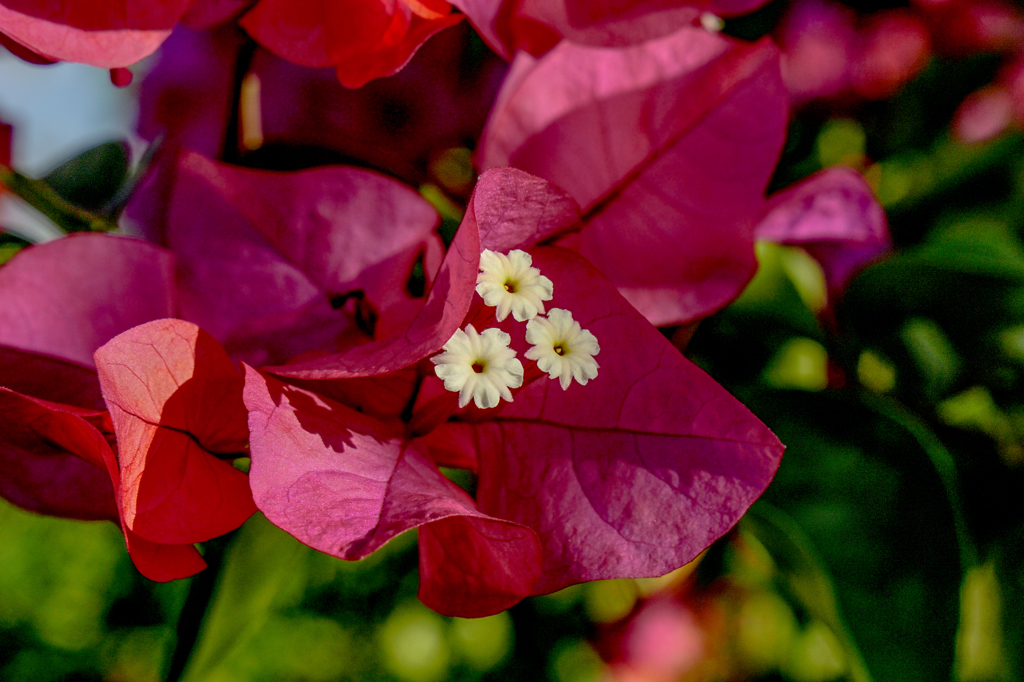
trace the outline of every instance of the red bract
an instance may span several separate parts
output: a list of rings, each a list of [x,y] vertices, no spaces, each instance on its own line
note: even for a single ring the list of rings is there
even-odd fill
[[[417,50],[431,35],[460,21],[463,16],[451,13],[451,6],[443,0],[349,0],[345,2],[323,2],[319,0],[261,0],[239,22],[258,42],[276,54],[303,66],[312,67],[335,66],[338,80],[347,87],[358,87],[372,79],[393,74],[402,68]]]
[[[5,165],[10,165],[11,161],[11,145],[13,129],[9,124],[0,122],[0,164]]]
[[[246,475],[232,466],[228,460],[246,455],[248,435],[245,410],[241,402],[242,376],[218,343],[194,325],[178,320],[156,320],[119,335],[95,352],[99,377],[117,439],[121,482],[118,495],[124,525],[142,538],[165,544],[187,544],[211,539],[236,528],[254,512]]]
[[[87,2],[69,0],[41,3],[30,0],[4,0],[0,5],[0,31],[18,43],[45,58],[78,62],[105,68],[129,66],[152,53],[166,39],[193,0],[98,0]]]
[[[523,54],[514,63],[484,132],[478,159],[482,168],[511,165],[542,177],[565,189],[584,209],[582,232],[564,241],[594,263],[647,318],[657,325],[682,323],[708,315],[732,300],[755,272],[752,227],[785,136],[788,98],[781,81],[778,52],[768,40],[750,44],[730,40],[697,28],[686,28],[668,37],[628,49],[596,49],[563,42],[538,62]]]
[[[110,481],[102,455],[102,449],[108,446],[102,435],[88,420],[100,420],[105,413],[101,410],[89,410],[29,397],[5,388],[0,389],[0,459],[3,463],[4,476],[0,482],[0,495],[21,507],[35,512],[69,518],[117,520],[118,516]]]
[[[0,490],[7,499],[33,511],[72,518],[107,519],[120,523],[132,561],[141,573],[152,580],[165,581],[190,576],[203,569],[206,565],[192,544],[167,544],[149,541],[138,536],[125,525],[121,514],[120,477],[117,458],[108,442],[113,437],[109,417],[105,412],[83,410],[22,396],[0,388],[4,426],[0,449],[7,476]]]
[[[245,13],[238,22],[261,44],[281,56],[303,66],[334,66],[339,80],[348,87],[359,87],[368,81],[398,72],[430,36],[462,20],[462,15],[451,13],[451,6],[443,0],[350,0],[328,4],[317,0],[259,0],[250,10],[248,0],[161,0],[149,2],[103,0],[87,3],[65,0],[42,4],[28,0],[4,0],[0,5],[0,33],[22,49],[21,55],[30,61],[68,60],[106,68],[127,67],[154,52],[183,18],[192,26],[206,28]]]
[[[698,0],[687,2],[667,0],[456,0],[452,3],[469,16],[474,26],[497,53],[508,59],[518,50],[524,50],[536,56],[543,54],[563,38],[585,45],[612,47],[628,46],[663,37],[694,22],[704,11],[727,17],[754,11],[768,0]]]
[[[457,237],[413,335],[382,345],[363,346],[353,359],[344,353],[295,369],[277,368],[273,372],[330,378],[388,372],[433,353],[469,318],[478,322],[495,318],[479,302],[469,311],[481,249],[528,248],[536,264],[556,283],[553,304],[566,308],[601,340],[600,375],[586,386],[573,385],[566,391],[534,370],[513,401],[491,410],[455,409],[455,394],[438,392],[438,379],[426,377],[408,423],[360,414],[315,392],[317,381],[294,387],[247,368],[245,402],[250,411],[252,466],[250,478],[256,503],[269,519],[308,544],[344,559],[364,556],[404,529],[420,526],[421,597],[430,607],[449,615],[478,616],[504,609],[527,595],[546,593],[583,580],[659,575],[686,562],[731,527],[766,486],[779,463],[782,447],[772,434],[724,390],[686,360],[581,257],[563,248],[529,246],[558,234],[576,221],[576,207],[556,188],[509,168],[483,174]],[[462,463],[479,471],[476,503],[440,476],[434,461],[451,464],[458,448]],[[513,348],[524,349],[523,325],[508,319],[501,326],[513,334]]]

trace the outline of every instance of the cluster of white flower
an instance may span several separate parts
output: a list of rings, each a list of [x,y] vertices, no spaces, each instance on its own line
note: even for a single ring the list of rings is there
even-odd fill
[[[524,354],[552,379],[558,378],[564,391],[574,379],[582,386],[597,377],[599,365],[593,357],[601,351],[596,337],[577,322],[568,310],[553,308],[545,314],[544,302],[553,299],[553,283],[533,266],[531,255],[518,249],[502,255],[486,249],[481,254],[476,290],[486,305],[494,307],[497,321],[504,321],[510,313],[517,322],[527,322],[525,338],[532,346]],[[510,347],[511,335],[496,328],[488,328],[479,334],[470,323],[464,330],[458,330],[443,347],[444,352],[432,358],[437,376],[442,379],[447,390],[459,393],[459,407],[465,407],[472,398],[479,409],[495,407],[501,398],[512,401],[511,388],[522,386],[524,373],[522,364]]]

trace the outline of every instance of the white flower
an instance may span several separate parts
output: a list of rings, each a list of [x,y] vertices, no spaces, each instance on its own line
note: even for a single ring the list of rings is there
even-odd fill
[[[547,318],[536,317],[528,322],[525,339],[533,346],[525,352],[525,357],[536,361],[540,370],[548,373],[551,379],[558,378],[563,390],[567,389],[574,377],[580,385],[586,385],[588,381],[597,377],[599,364],[592,358],[600,352],[598,341],[590,331],[581,329],[580,324],[573,320],[571,312],[563,309],[556,308],[550,310]]]
[[[510,335],[496,328],[486,329],[479,335],[471,324],[464,330],[457,330],[452,337],[443,347],[444,352],[431,358],[437,376],[442,379],[447,390],[459,393],[459,407],[465,407],[472,398],[478,408],[494,408],[501,398],[512,402],[511,388],[517,388],[523,384],[523,366],[516,357],[516,351],[508,347],[511,340]]]
[[[507,254],[500,254],[487,249],[480,254],[480,273],[478,274],[476,291],[488,306],[496,306],[496,321],[503,321],[511,311],[516,321],[523,322],[545,312],[543,301],[550,301],[553,296],[553,285],[550,279],[541,275],[539,269],[532,267],[532,256],[521,250],[514,250]]]

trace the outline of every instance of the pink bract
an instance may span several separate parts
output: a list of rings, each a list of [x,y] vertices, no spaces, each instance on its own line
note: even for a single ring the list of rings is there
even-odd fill
[[[0,270],[0,287],[6,304],[0,309],[0,345],[71,361],[89,367],[93,366],[93,352],[120,332],[152,319],[174,316],[173,260],[165,250],[138,240],[93,234],[81,234],[24,250]]]
[[[183,313],[199,318],[236,307],[225,335],[242,326],[244,343],[235,345],[250,356],[275,357],[277,338],[294,336],[309,349],[326,338],[330,349],[335,349],[337,325],[317,338],[303,337],[289,315],[267,316],[267,310],[286,311],[295,298],[286,278],[265,282],[252,257],[272,273],[291,273],[291,281],[305,282],[322,309],[345,330],[354,329],[359,343],[372,343],[373,333],[358,330],[347,308],[332,309],[332,298],[357,294],[376,316],[377,330],[403,329],[425,300],[408,292],[407,280],[415,262],[421,262],[428,287],[440,259],[436,212],[413,191],[373,172],[334,167],[294,174],[249,171],[216,164],[194,154],[184,154],[170,173],[161,174],[171,208],[162,231],[172,251],[134,239],[94,234],[78,235],[24,250],[0,271],[0,285],[6,304],[0,318],[0,358],[9,406],[0,453],[13,473],[0,492],[26,508],[77,518],[113,518],[121,523],[134,562],[146,576],[160,581],[188,576],[204,566],[191,544],[228,532],[254,511],[247,478],[227,461],[245,453],[248,439],[241,375],[218,343],[191,323],[166,318]],[[380,402],[373,386],[338,393],[371,409]],[[101,400],[92,354],[96,354],[104,394]],[[76,494],[78,487],[93,491],[99,499]],[[388,240],[376,238],[388,226],[393,228]],[[249,328],[244,325],[256,318],[270,321]]]
[[[822,266],[825,275],[830,307],[840,298],[848,283],[858,271],[890,250],[892,245],[885,212],[862,176],[851,168],[833,167],[820,172],[801,182],[771,196],[764,208],[755,233],[758,238],[779,243],[800,246],[809,252]]]
[[[4,0],[0,5],[0,31],[33,52],[51,59],[79,62],[105,68],[129,66],[152,53],[166,39],[193,0],[99,0],[87,2],[69,0],[41,3],[30,0]]]
[[[482,168],[509,165],[538,175],[566,190],[583,208],[583,230],[562,243],[588,257],[654,325],[677,324],[701,318],[724,306],[737,295],[755,271],[752,228],[785,136],[788,98],[781,81],[778,52],[768,40],[750,44],[726,39],[701,29],[685,28],[665,38],[627,49],[590,48],[563,42],[539,61],[520,53],[499,96],[481,142],[478,161]]]
[[[700,0],[688,2],[667,0],[459,0],[452,3],[468,15],[474,26],[497,53],[509,60],[517,50],[524,50],[536,56],[543,54],[562,39],[591,46],[618,47],[633,45],[662,37],[694,22],[704,12],[725,16],[733,16],[752,11],[765,4],[767,0]]]

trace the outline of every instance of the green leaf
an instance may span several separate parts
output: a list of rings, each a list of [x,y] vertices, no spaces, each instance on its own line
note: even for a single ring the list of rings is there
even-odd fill
[[[1001,602],[1001,614],[1004,649],[1010,670],[1009,679],[1016,681],[1024,680],[1024,649],[1019,644],[1024,641],[1024,562],[1020,561],[1024,553],[1024,524],[1018,524],[1015,528],[1004,534],[997,543],[994,562]]]
[[[799,606],[809,618],[825,624],[839,640],[846,652],[849,679],[855,682],[869,682],[871,678],[853,639],[841,617],[831,579],[827,569],[810,540],[795,522],[780,510],[763,501],[758,501],[741,521],[741,531],[751,533],[764,547],[772,557],[778,573],[776,580],[779,590],[791,602]]]
[[[65,232],[88,231],[112,231],[117,229],[116,224],[105,217],[91,212],[65,200],[45,181],[32,179],[6,166],[0,165],[0,183],[7,187],[11,192],[39,211]]]
[[[8,261],[22,249],[30,244],[25,240],[20,238],[10,233],[0,232],[0,266]]]
[[[221,574],[195,648],[182,678],[185,682],[203,682],[232,679],[230,664],[233,658],[246,649],[267,623],[277,608],[298,601],[306,583],[306,556],[312,551],[267,521],[258,513],[242,526],[226,553]]]
[[[864,271],[849,287],[839,312],[840,326],[845,331],[844,364],[850,367],[866,348],[877,351],[894,362],[899,394],[915,403],[934,404],[969,385],[980,384],[1011,392],[1024,387],[1024,378],[1008,344],[1007,332],[1024,324],[1024,244],[1005,224],[992,220],[960,219],[936,230],[925,244],[902,253]]]
[[[90,211],[101,211],[113,199],[127,179],[129,170],[129,148],[127,142],[117,141],[102,144],[87,150],[56,167],[42,178],[64,200]]]
[[[854,397],[829,392],[807,393],[773,391],[749,396],[747,405],[767,423],[788,447],[782,465],[764,499],[787,513],[809,537],[833,577],[839,604],[873,678],[879,682],[906,682],[949,679],[952,672],[954,646],[959,614],[957,598],[964,566],[973,565],[976,555],[966,533],[955,495],[956,481],[950,481],[952,461],[935,438],[909,419],[886,414]]]

